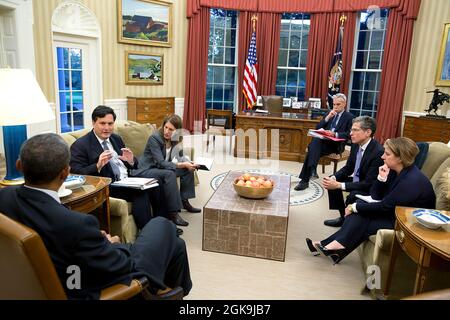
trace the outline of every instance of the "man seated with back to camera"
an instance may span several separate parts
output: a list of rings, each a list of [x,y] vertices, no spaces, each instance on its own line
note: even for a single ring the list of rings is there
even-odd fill
[[[169,288],[182,287],[186,296],[192,287],[185,243],[182,239],[176,236],[176,228],[173,223],[161,217],[154,218],[144,226],[134,244],[121,244],[118,236],[112,236],[100,230],[97,218],[90,214],[83,214],[70,210],[61,204],[57,192],[69,174],[69,164],[70,154],[68,146],[58,134],[49,133],[35,136],[26,141],[21,148],[17,168],[24,173],[25,185],[0,189],[0,211],[9,217],[35,230],[41,237],[48,251],[68,298],[76,299],[98,299],[102,289],[120,283],[129,285],[132,279],[144,276],[148,278],[152,293],[157,294],[159,290],[163,291]],[[79,266],[81,273],[81,289],[71,289],[67,287],[67,280],[71,273],[67,273],[68,267],[72,265]]]
[[[311,176],[317,177],[316,168],[321,156],[327,155],[333,153],[337,153],[341,152],[345,145],[341,142],[317,138],[313,138],[311,142],[308,146],[308,151],[304,161],[302,169],[299,175],[301,181],[293,189],[297,191],[308,189]],[[333,96],[333,109],[328,112],[315,128],[318,129],[325,129],[324,133],[337,138],[348,140],[352,123],[353,115],[345,110],[347,99],[345,95],[340,93]]]
[[[71,146],[71,158],[70,162],[71,172],[77,174],[100,176],[111,178],[113,182],[124,178],[128,176],[131,169],[136,169],[138,165],[138,159],[134,156],[132,151],[126,147],[121,137],[113,132],[116,115],[112,108],[105,106],[97,106],[92,113],[92,123],[93,129],[86,135],[77,139]],[[163,186],[159,182],[159,186],[143,190],[124,187],[110,186],[110,196],[132,202],[132,213],[138,229],[142,229],[153,216],[163,216],[167,218],[167,211],[162,193]],[[177,233],[181,234],[182,229]]]
[[[324,177],[323,182],[323,187],[328,190],[329,208],[334,209],[339,211],[340,217],[336,219],[325,220],[324,225],[335,227],[341,227],[344,221],[345,209],[347,205],[356,201],[356,194],[369,195],[372,183],[376,180],[378,173],[378,168],[383,165],[383,161],[381,157],[384,151],[383,146],[373,139],[376,129],[376,120],[368,116],[361,116],[353,119],[350,134],[352,144],[349,158],[346,163],[346,165],[330,177]],[[343,196],[343,191],[349,192],[345,202]]]

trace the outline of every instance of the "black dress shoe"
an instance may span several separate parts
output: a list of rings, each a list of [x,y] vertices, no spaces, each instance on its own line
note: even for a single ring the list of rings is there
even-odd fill
[[[344,247],[344,249],[337,249],[335,250],[327,249],[323,246],[320,244],[319,244],[315,246],[320,252],[322,254],[326,256],[330,257],[333,262],[333,265],[337,264],[347,255],[347,251]]]
[[[169,219],[175,223],[176,225],[181,226],[187,226],[190,224],[182,218],[181,217],[178,213],[170,213],[169,215]]]
[[[308,248],[313,255],[315,256],[319,256],[320,254],[314,246],[312,240],[308,238],[306,238],[306,241]]]
[[[325,220],[324,223],[326,226],[335,227],[341,227],[343,224],[345,219],[343,218],[345,217],[338,217],[340,218]]]
[[[182,229],[178,228],[176,228],[176,234],[178,237],[182,235],[184,232]]]
[[[306,182],[300,181],[294,188],[295,191],[299,191],[307,189],[309,186],[309,182]]]
[[[197,213],[201,212],[201,209],[193,207],[192,206],[189,202],[188,200],[182,200],[183,208],[189,212],[192,213]]]

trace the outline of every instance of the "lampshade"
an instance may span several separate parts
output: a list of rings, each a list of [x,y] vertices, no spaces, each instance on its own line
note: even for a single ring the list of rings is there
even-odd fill
[[[0,70],[0,126],[8,126],[21,125],[48,121],[54,119],[55,115],[30,69],[12,69],[6,68]]]

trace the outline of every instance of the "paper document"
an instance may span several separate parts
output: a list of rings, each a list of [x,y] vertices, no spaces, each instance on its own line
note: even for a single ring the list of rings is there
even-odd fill
[[[336,141],[345,141],[345,139],[339,138],[337,138],[333,136],[331,136],[325,133],[323,129],[321,131],[320,129],[318,130],[309,129],[307,135],[321,139]]]
[[[213,162],[213,158],[197,157],[196,158],[194,162],[195,164],[199,165],[199,170],[205,170],[210,171],[212,167]]]
[[[258,109],[254,110],[254,112],[263,113],[269,113],[269,111],[267,110],[261,109]]]
[[[125,187],[144,190],[158,186],[159,186],[157,179],[151,178],[132,177],[128,177],[121,180],[115,182],[110,185],[112,186]]]
[[[381,200],[377,200],[373,199],[369,194],[369,196],[365,196],[357,194],[356,197],[368,203],[381,202]]]

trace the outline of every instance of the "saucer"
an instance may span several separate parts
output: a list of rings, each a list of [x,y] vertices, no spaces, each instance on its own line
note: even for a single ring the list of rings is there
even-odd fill
[[[64,191],[60,192],[58,192],[58,196],[61,198],[66,197],[72,194],[73,191],[70,189],[64,189]]]
[[[416,217],[417,221],[424,226],[431,229],[436,229],[440,227],[445,225],[450,224],[450,217],[447,216],[436,210],[426,209],[417,209],[419,210],[414,210],[412,214]]]
[[[80,175],[69,175],[66,179],[64,183],[63,183],[66,189],[75,189],[81,187],[86,181],[85,177]]]

